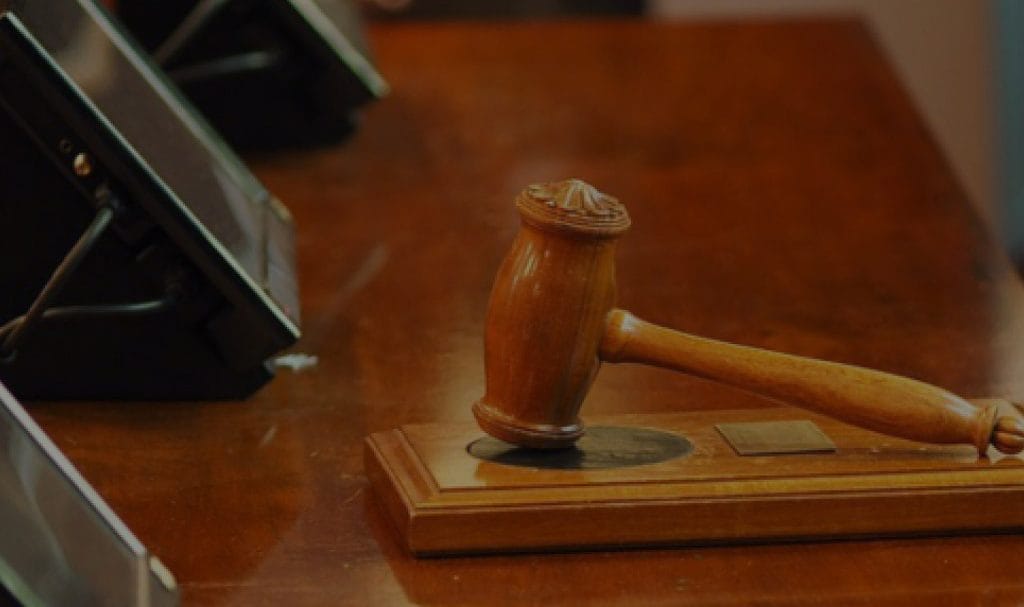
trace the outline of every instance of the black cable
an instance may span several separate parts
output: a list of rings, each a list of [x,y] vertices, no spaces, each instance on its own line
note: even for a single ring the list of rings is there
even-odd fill
[[[182,21],[152,53],[153,58],[158,65],[166,67],[188,42],[198,34],[210,21],[216,15],[228,4],[231,0],[202,0],[190,11]]]
[[[95,217],[55,270],[26,313],[11,320],[0,327],[0,363],[12,360],[18,346],[39,321],[48,319],[117,316],[141,316],[158,313],[173,306],[181,293],[181,286],[176,282],[168,284],[164,298],[145,301],[111,304],[78,305],[51,307],[52,302],[64,288],[69,278],[96,244],[111,224],[115,214],[116,200],[110,197],[97,211]]]
[[[17,346],[25,337],[66,285],[67,281],[110,225],[114,216],[114,207],[108,204],[99,208],[96,215],[86,230],[58,266],[28,310],[9,331],[0,346],[0,358],[6,358],[13,354]]]
[[[283,64],[285,56],[283,52],[272,50],[258,50],[217,58],[207,62],[189,64],[181,67],[166,70],[176,84],[184,84],[250,72],[265,71]]]
[[[177,298],[173,293],[164,298],[153,300],[129,303],[67,306],[55,307],[46,309],[40,318],[44,320],[59,318],[80,318],[114,316],[141,316],[158,313],[170,308],[175,302]],[[26,314],[15,318],[0,327],[0,338],[4,337],[25,321]]]

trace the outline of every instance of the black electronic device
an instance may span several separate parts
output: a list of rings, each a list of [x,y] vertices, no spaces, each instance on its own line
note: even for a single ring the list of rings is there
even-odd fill
[[[269,194],[178,93],[131,44],[105,10],[91,0],[0,0],[0,379],[24,399],[192,399],[237,398],[251,393],[273,375],[267,360],[298,338],[298,296],[294,274],[293,225],[286,209]]]
[[[386,94],[388,86],[370,61],[357,10],[348,0],[118,0],[117,14],[155,60],[232,145],[244,148],[265,148],[332,143],[343,139],[354,128],[357,107]]]
[[[0,552],[0,605],[16,602],[22,605],[122,605],[128,607],[175,607],[180,604],[179,589],[172,574],[136,537],[6,389],[0,384]]]

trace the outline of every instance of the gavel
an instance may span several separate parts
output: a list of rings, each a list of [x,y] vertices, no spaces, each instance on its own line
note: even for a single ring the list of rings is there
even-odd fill
[[[623,204],[579,180],[573,180],[529,186],[514,201],[523,221],[514,242],[498,271],[489,302],[485,333],[486,394],[472,406],[480,428],[498,439],[526,448],[554,449],[572,446],[586,431],[578,412],[602,362],[641,363],[678,371],[774,398],[872,431],[921,442],[947,444],[972,444],[983,457],[991,445],[1009,455],[1024,450],[1024,424],[1022,418],[994,404],[977,406],[937,386],[885,372],[698,337],[645,322],[629,312],[615,308],[616,292],[614,257],[616,240],[632,223]]]

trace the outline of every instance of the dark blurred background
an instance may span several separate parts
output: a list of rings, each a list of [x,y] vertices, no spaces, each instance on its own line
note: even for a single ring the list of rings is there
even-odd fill
[[[379,0],[363,2],[371,21],[469,19],[601,18],[613,15],[664,20],[689,19],[760,19],[859,16],[872,29],[928,124],[968,194],[994,232],[1004,240],[1018,267],[1024,267],[1024,2],[1015,0],[531,0],[497,3],[474,0]]]

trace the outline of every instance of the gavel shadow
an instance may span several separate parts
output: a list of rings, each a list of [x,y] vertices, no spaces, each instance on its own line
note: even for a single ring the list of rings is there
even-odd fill
[[[519,447],[492,437],[485,437],[475,440],[467,446],[467,453],[478,459],[503,465],[535,469],[556,470],[587,470],[615,468],[654,464],[685,456],[692,452],[693,446],[689,440],[677,434],[660,430],[638,427],[608,426],[594,426],[573,446],[556,449],[535,449]]]

